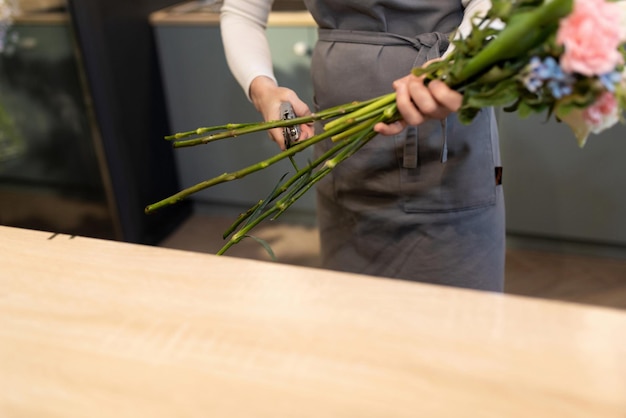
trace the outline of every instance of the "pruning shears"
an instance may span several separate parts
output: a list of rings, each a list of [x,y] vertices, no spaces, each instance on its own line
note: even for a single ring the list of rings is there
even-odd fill
[[[288,126],[283,128],[283,133],[285,148],[289,149],[293,143],[299,139],[301,132],[300,125],[295,125],[293,126]],[[282,102],[280,106],[280,116],[281,120],[288,120],[296,118],[296,116],[292,106],[289,102]]]

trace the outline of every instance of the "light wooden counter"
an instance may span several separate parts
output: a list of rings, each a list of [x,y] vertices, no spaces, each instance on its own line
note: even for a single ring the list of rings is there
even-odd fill
[[[626,417],[626,312],[360,276],[246,260],[11,228],[0,226],[0,417],[27,417],[133,417],[492,417],[497,418]]]

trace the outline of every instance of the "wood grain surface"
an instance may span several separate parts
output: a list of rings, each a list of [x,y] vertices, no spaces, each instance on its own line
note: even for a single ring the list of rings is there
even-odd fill
[[[19,229],[0,226],[0,417],[534,417],[626,417],[626,312],[615,310],[346,274],[306,268]]]
[[[170,7],[152,13],[149,17],[150,23],[154,25],[161,25],[165,26],[169,25],[184,26],[188,25],[192,26],[203,25],[219,25],[219,13],[200,12],[200,11],[188,13],[177,13],[175,9],[180,5]],[[268,26],[275,27],[279,27],[284,26],[291,27],[295,26],[300,27],[317,27],[316,23],[308,11],[280,11],[270,13],[268,20]]]

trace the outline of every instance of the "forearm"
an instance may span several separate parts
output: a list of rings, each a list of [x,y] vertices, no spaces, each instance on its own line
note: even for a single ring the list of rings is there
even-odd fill
[[[270,50],[265,32],[267,21],[271,7],[271,0],[225,0],[221,10],[220,23],[221,34],[228,65],[232,73],[246,94],[250,99],[250,88],[254,79],[258,77],[265,77],[275,82]]]

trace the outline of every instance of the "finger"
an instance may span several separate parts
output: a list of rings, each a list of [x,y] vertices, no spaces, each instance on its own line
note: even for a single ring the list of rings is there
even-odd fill
[[[311,110],[309,108],[307,104],[298,99],[294,100],[291,100],[290,102],[292,106],[297,117],[302,117],[307,116],[311,114]]]
[[[274,128],[267,131],[271,139],[277,144],[282,151],[286,150],[286,146],[283,132],[284,132],[283,128]],[[299,138],[295,141],[298,142],[303,141],[310,138],[314,135],[314,126],[306,124],[303,124],[299,126],[301,129]]]
[[[274,128],[267,131],[271,139],[278,145],[281,150],[285,150],[286,149],[284,137],[282,128]]]
[[[458,111],[462,104],[463,100],[463,96],[459,93],[449,88],[444,82],[437,80],[433,80],[428,86],[428,88],[435,99],[439,103],[450,111],[454,112]]]
[[[301,128],[301,133],[300,137],[297,141],[302,141],[310,138],[314,136],[315,132],[314,131],[314,127],[311,125],[304,124],[300,126]]]
[[[406,122],[402,121],[398,121],[390,124],[378,123],[374,126],[374,130],[380,134],[388,136],[394,135],[398,134],[404,130],[406,126]]]
[[[424,83],[424,77],[413,77],[408,86],[410,96],[414,104],[424,118],[440,118],[445,117],[448,112],[447,109],[442,109],[442,106],[437,101],[429,89]]]
[[[408,77],[406,77],[394,83],[394,87],[396,91],[396,102],[399,112],[407,124],[414,125],[420,124],[426,120],[424,116],[416,106],[410,94],[408,85],[409,83]]]

